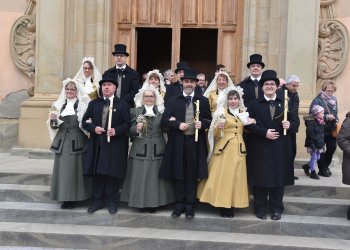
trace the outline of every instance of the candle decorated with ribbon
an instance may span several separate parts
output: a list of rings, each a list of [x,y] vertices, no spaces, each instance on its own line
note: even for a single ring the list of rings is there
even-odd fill
[[[113,100],[110,101],[109,111],[108,124],[107,129],[110,130],[111,128],[112,118],[113,104]],[[107,135],[107,142],[110,142],[110,135]]]
[[[288,91],[287,88],[284,92],[284,117],[283,121],[287,121],[288,105]],[[288,134],[287,133],[287,129],[284,129],[283,132],[284,135]]]
[[[199,104],[200,106],[200,101],[198,100],[194,102],[196,106],[195,118],[195,122],[198,122],[199,120],[200,108]],[[198,129],[195,129],[195,142],[199,141],[198,140]]]

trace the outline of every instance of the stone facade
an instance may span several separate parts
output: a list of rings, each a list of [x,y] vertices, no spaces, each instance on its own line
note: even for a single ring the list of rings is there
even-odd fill
[[[27,49],[23,57],[19,56],[18,36],[12,41],[11,54],[15,65],[26,75],[28,80],[27,89],[31,89],[31,79],[34,75],[34,96],[22,103],[19,122],[18,145],[25,148],[48,148],[49,142],[45,121],[47,117],[49,107],[60,91],[62,79],[75,74],[80,65],[80,59],[87,55],[96,57],[95,63],[101,69],[107,69],[111,64],[111,52],[115,38],[112,37],[112,25],[113,15],[112,0],[90,0],[86,1],[52,0],[44,1],[28,1],[28,6],[24,16],[16,27],[13,32],[25,37],[26,49],[35,44],[35,54],[32,49]],[[302,84],[299,91],[301,100],[300,111],[301,115],[306,114],[309,104],[318,91],[317,87],[321,80],[331,78],[336,80],[339,90],[345,89],[346,84],[344,76],[350,75],[350,69],[346,68],[348,56],[348,33],[350,13],[343,13],[341,20],[337,20],[337,10],[343,10],[342,6],[346,6],[346,0],[312,0],[308,1],[300,0],[245,0],[242,42],[242,63],[241,76],[249,74],[245,65],[251,53],[262,53],[267,69],[275,69],[280,77],[284,78],[291,74],[296,74],[301,78]],[[301,127],[298,139],[299,157],[305,156],[303,148],[305,128]],[[347,112],[344,105],[346,97],[341,95],[341,91],[336,92],[340,105],[340,112],[341,116]],[[332,49],[332,54],[325,53]],[[35,76],[33,66],[35,61]],[[32,18],[35,14],[36,22]]]

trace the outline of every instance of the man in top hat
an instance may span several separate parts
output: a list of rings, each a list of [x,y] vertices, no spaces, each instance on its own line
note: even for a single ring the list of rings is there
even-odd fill
[[[88,209],[88,213],[92,213],[107,206],[110,213],[114,215],[117,211],[119,198],[119,187],[124,177],[125,170],[127,165],[128,147],[128,140],[127,133],[130,127],[130,107],[124,100],[120,100],[115,94],[118,88],[118,83],[112,74],[104,74],[102,79],[99,83],[101,92],[101,98],[93,100],[89,103],[87,110],[83,118],[83,128],[90,133],[87,152],[84,164],[84,175],[93,177],[92,196],[93,203]],[[109,129],[108,122],[111,115],[111,125]],[[111,102],[113,105],[111,110],[110,107]],[[106,140],[109,136],[110,141]]]
[[[160,177],[174,180],[175,185],[176,205],[171,217],[177,218],[184,212],[188,220],[194,218],[194,205],[196,198],[197,183],[198,179],[207,178],[208,174],[207,157],[207,147],[205,129],[209,128],[211,121],[209,102],[207,98],[195,92],[197,78],[197,74],[194,70],[185,68],[181,78],[183,89],[180,95],[174,96],[169,99],[162,117],[161,125],[168,129],[168,140],[160,171]],[[199,100],[199,121],[194,121],[197,107],[195,103]],[[195,143],[195,134],[196,128],[198,131],[198,141]]]
[[[164,104],[166,105],[169,99],[173,96],[181,95],[183,91],[183,88],[181,78],[182,78],[184,74],[184,70],[190,68],[188,62],[186,61],[181,61],[177,63],[177,68],[175,69],[175,73],[178,79],[177,81],[169,85],[168,85],[164,98]],[[201,89],[199,87],[195,89],[196,93],[201,93]]]
[[[242,81],[239,84],[243,89],[244,94],[243,95],[244,103],[246,107],[248,107],[251,101],[258,98],[259,96],[263,95],[259,81],[261,77],[262,71],[265,66],[264,62],[262,60],[262,56],[259,54],[253,54],[250,56],[250,60],[247,64],[247,66],[250,72],[250,76],[247,77]]]
[[[119,87],[117,89],[116,96],[121,99],[125,100],[130,106],[134,106],[134,97],[138,91],[140,84],[139,76],[137,72],[126,64],[126,61],[129,54],[126,50],[126,45],[122,44],[117,44],[113,47],[115,51],[111,53],[113,54],[115,61],[115,66],[104,72],[112,75],[114,80],[117,82]]]
[[[268,209],[271,208],[271,220],[279,220],[283,211],[283,202],[284,186],[294,184],[294,176],[293,172],[291,140],[289,130],[293,130],[296,123],[293,115],[288,114],[287,121],[283,121],[284,117],[284,109],[285,107],[284,98],[276,94],[277,89],[279,84],[279,80],[276,76],[276,72],[272,70],[267,70],[263,72],[259,83],[261,86],[263,94],[256,99],[252,101],[248,108],[250,117],[256,119],[256,124],[249,125],[249,129],[251,133],[251,143],[247,157],[251,158],[247,162],[248,176],[248,180],[253,189],[254,203],[254,208],[256,216],[261,219],[265,220]],[[287,136],[283,134],[285,128],[287,132]]]

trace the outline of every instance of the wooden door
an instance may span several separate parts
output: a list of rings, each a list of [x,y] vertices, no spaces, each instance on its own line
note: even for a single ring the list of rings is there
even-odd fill
[[[241,48],[243,20],[243,0],[114,0],[113,5],[112,44],[119,43],[127,44],[130,55],[128,63],[132,67],[136,68],[137,64],[137,28],[169,28],[172,30],[171,43],[171,68],[175,69],[177,62],[181,59],[181,47],[186,48],[186,50],[191,51],[185,44],[181,44],[181,35],[184,29],[209,29],[217,31],[216,54],[216,61],[211,65],[224,64],[234,81],[240,81],[241,55]],[[212,41],[208,49],[212,50]],[[197,41],[200,43],[205,43],[205,41]],[[210,69],[206,69],[207,73]]]

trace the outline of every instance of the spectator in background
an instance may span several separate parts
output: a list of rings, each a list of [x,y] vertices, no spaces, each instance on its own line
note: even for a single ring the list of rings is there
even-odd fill
[[[341,149],[343,152],[342,173],[342,180],[344,184],[349,185],[350,185],[350,112],[348,112],[345,119],[342,124],[340,131],[337,137],[337,141],[338,145]],[[350,220],[350,207],[349,205],[347,212],[347,219]]]
[[[202,73],[201,73],[197,75],[198,83],[197,81],[197,86],[199,86],[201,90],[202,94],[204,94],[204,93],[207,88],[207,83],[205,75]]]
[[[170,69],[168,69],[164,71],[163,76],[164,74],[164,79],[166,86],[166,87],[171,84],[177,81],[176,80],[175,73]]]
[[[332,174],[329,168],[330,164],[331,164],[333,155],[336,149],[336,138],[332,136],[332,131],[336,129],[338,121],[339,121],[338,116],[337,98],[333,95],[336,90],[336,86],[334,81],[330,80],[326,80],[322,85],[322,90],[320,94],[312,101],[310,108],[311,113],[311,106],[318,105],[324,108],[324,119],[325,123],[324,130],[324,139],[326,148],[325,152],[321,153],[320,158],[317,163],[318,163],[319,173],[317,174],[324,177],[328,177]]]
[[[294,162],[296,155],[297,151],[296,140],[296,135],[298,131],[300,125],[299,110],[299,102],[300,102],[297,90],[300,84],[300,80],[298,76],[294,75],[290,75],[287,79],[284,86],[280,87],[277,91],[277,94],[281,95],[281,98],[284,98],[284,91],[287,90],[288,92],[288,112],[295,117],[294,118],[293,120],[297,123],[289,128],[289,132],[291,137],[292,145],[293,157],[292,161],[294,166]],[[294,175],[294,179],[298,180],[298,177]]]

